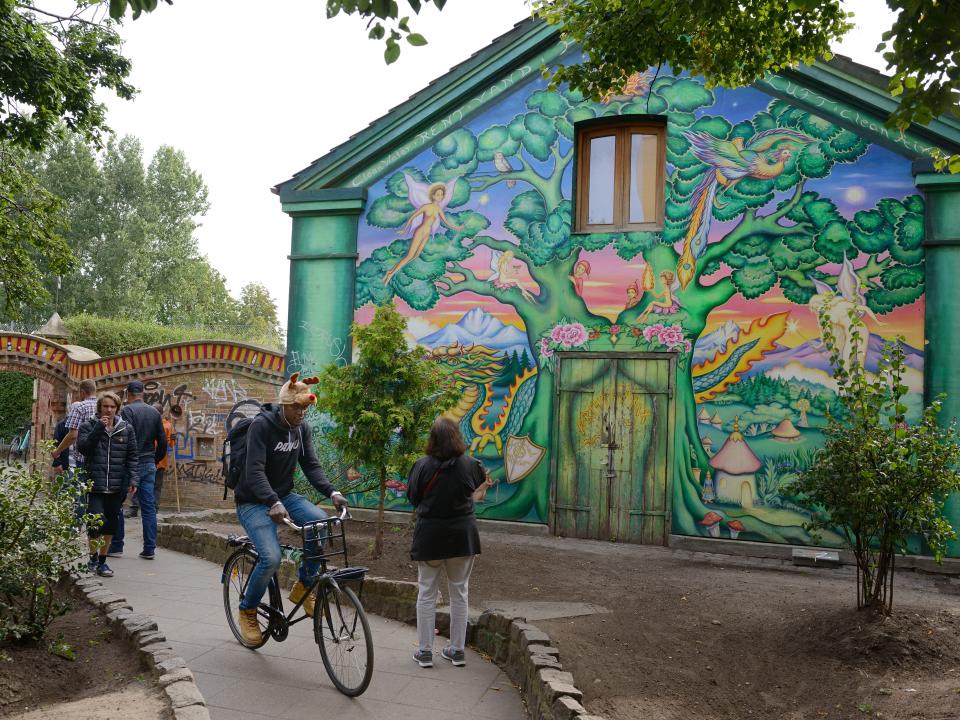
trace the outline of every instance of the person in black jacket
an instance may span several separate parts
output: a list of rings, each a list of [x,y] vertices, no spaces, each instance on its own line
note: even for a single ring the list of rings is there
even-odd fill
[[[426,455],[416,462],[409,475],[407,497],[416,510],[416,523],[410,556],[418,565],[417,621],[419,648],[414,657],[421,667],[432,667],[432,654],[437,599],[441,568],[446,571],[450,601],[450,644],[441,650],[441,656],[457,666],[465,665],[465,645],[468,599],[468,583],[476,555],[480,554],[479,535],[474,510],[473,493],[485,482],[486,472],[479,461],[465,454],[466,444],[456,423],[446,418],[439,418],[433,424],[425,450]]]
[[[117,415],[120,408],[120,399],[118,395],[109,391],[102,394],[96,404],[96,417],[87,421],[79,427],[77,445],[85,460],[85,476],[91,484],[87,502],[87,514],[100,516],[101,523],[88,526],[90,553],[88,569],[104,577],[111,577],[114,573],[106,563],[107,550],[112,537],[115,532],[122,502],[128,491],[133,491],[138,465],[137,442],[133,426]]]
[[[259,644],[261,637],[257,608],[271,578],[281,564],[281,549],[276,528],[288,516],[298,525],[325,519],[327,514],[293,490],[293,476],[298,463],[307,480],[323,495],[330,497],[338,511],[347,506],[347,501],[327,480],[313,450],[311,428],[303,422],[306,412],[317,400],[308,386],[317,382],[317,378],[308,378],[300,383],[297,372],[281,387],[278,405],[265,404],[248,429],[246,439],[245,470],[234,490],[238,519],[255,546],[259,556],[239,605],[239,623],[244,640],[252,644]],[[308,584],[319,571],[319,562],[304,560],[299,570],[299,578],[290,592],[289,599],[296,604],[303,599],[303,608],[308,615],[313,616],[316,598],[314,592],[307,596]],[[308,553],[316,553],[317,547],[308,545]]]
[[[143,546],[139,558],[151,560],[155,557],[157,530],[155,487],[156,464],[167,455],[167,440],[160,413],[143,401],[144,385],[140,380],[134,380],[128,383],[126,390],[127,403],[121,411],[122,417],[133,426],[138,442],[139,465],[136,482],[138,499],[143,530]],[[122,556],[124,541],[124,519],[122,513],[118,521],[118,530],[108,551],[109,556]]]

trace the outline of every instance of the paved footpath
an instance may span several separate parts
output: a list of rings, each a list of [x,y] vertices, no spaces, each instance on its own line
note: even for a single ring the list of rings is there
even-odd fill
[[[308,622],[294,625],[286,642],[271,641],[255,652],[238,645],[226,623],[220,581],[220,566],[160,547],[153,562],[137,558],[140,546],[139,523],[128,521],[126,557],[109,559],[116,577],[102,579],[107,587],[127,599],[136,611],[153,617],[171,645],[187,662],[207,703],[212,720],[302,720],[333,716],[341,720],[449,720],[452,716],[482,720],[523,720],[527,717],[517,690],[499,668],[468,648],[466,668],[455,668],[437,655],[444,638],[437,637],[435,668],[422,670],[411,658],[416,648],[415,628],[375,616],[369,616],[374,643],[375,667],[372,682],[361,698],[349,699],[333,687],[325,671]]]

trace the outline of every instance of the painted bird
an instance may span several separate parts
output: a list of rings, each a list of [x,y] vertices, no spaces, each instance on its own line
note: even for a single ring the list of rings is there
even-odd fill
[[[502,151],[497,151],[494,156],[493,162],[496,169],[502,173],[508,173],[513,171],[513,168],[505,156]],[[506,184],[509,189],[516,185],[516,180],[508,180]]]
[[[776,128],[760,132],[746,142],[740,136],[726,141],[702,132],[692,131],[684,133],[695,156],[709,167],[690,198],[693,207],[682,254],[677,267],[677,276],[684,289],[696,273],[696,260],[705,252],[712,216],[712,206],[724,207],[717,199],[718,187],[730,188],[746,176],[766,180],[775,178],[783,172],[786,162],[797,149],[788,145],[775,146],[785,141],[795,145],[803,145],[815,142],[812,138],[797,131],[785,128]]]

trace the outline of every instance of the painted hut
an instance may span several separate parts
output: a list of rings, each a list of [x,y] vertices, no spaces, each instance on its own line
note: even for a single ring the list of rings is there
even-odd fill
[[[784,442],[797,442],[800,438],[800,433],[789,418],[784,418],[772,431],[772,435],[776,440]]]
[[[715,493],[720,498],[737,500],[745,508],[752,507],[754,498],[757,494],[756,473],[762,464],[747,443],[739,429],[739,417],[734,422],[734,429],[718,452],[710,459],[709,464],[716,471],[714,475]]]
[[[699,422],[706,424],[710,424],[710,415],[707,409],[704,407],[699,411],[697,418]]]
[[[722,426],[722,419],[717,410],[714,414],[710,420],[710,422],[713,426],[718,428]]]

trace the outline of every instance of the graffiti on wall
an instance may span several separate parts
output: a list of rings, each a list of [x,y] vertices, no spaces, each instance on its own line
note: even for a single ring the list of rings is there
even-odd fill
[[[923,201],[914,192],[909,161],[837,125],[753,89],[711,90],[693,78],[649,75],[632,77],[630,86],[596,104],[565,90],[552,92],[536,77],[373,184],[360,230],[355,319],[367,322],[376,304],[392,301],[408,316],[410,337],[429,349],[428,359],[448,369],[463,393],[451,414],[498,484],[477,508],[484,517],[545,522],[548,516],[557,359],[567,351],[675,353],[677,358],[675,445],[672,449],[673,532],[783,542],[811,542],[802,526],[807,517],[790,496],[789,483],[809,462],[837,396],[820,322],[842,339],[859,330],[868,340],[858,359],[874,371],[884,341],[903,336],[913,413],[920,408],[923,363]],[[572,233],[573,123],[602,115],[633,113],[667,115],[665,221],[662,232]],[[522,439],[528,443],[523,478],[513,481],[503,451]],[[390,506],[408,507],[399,491]]]

